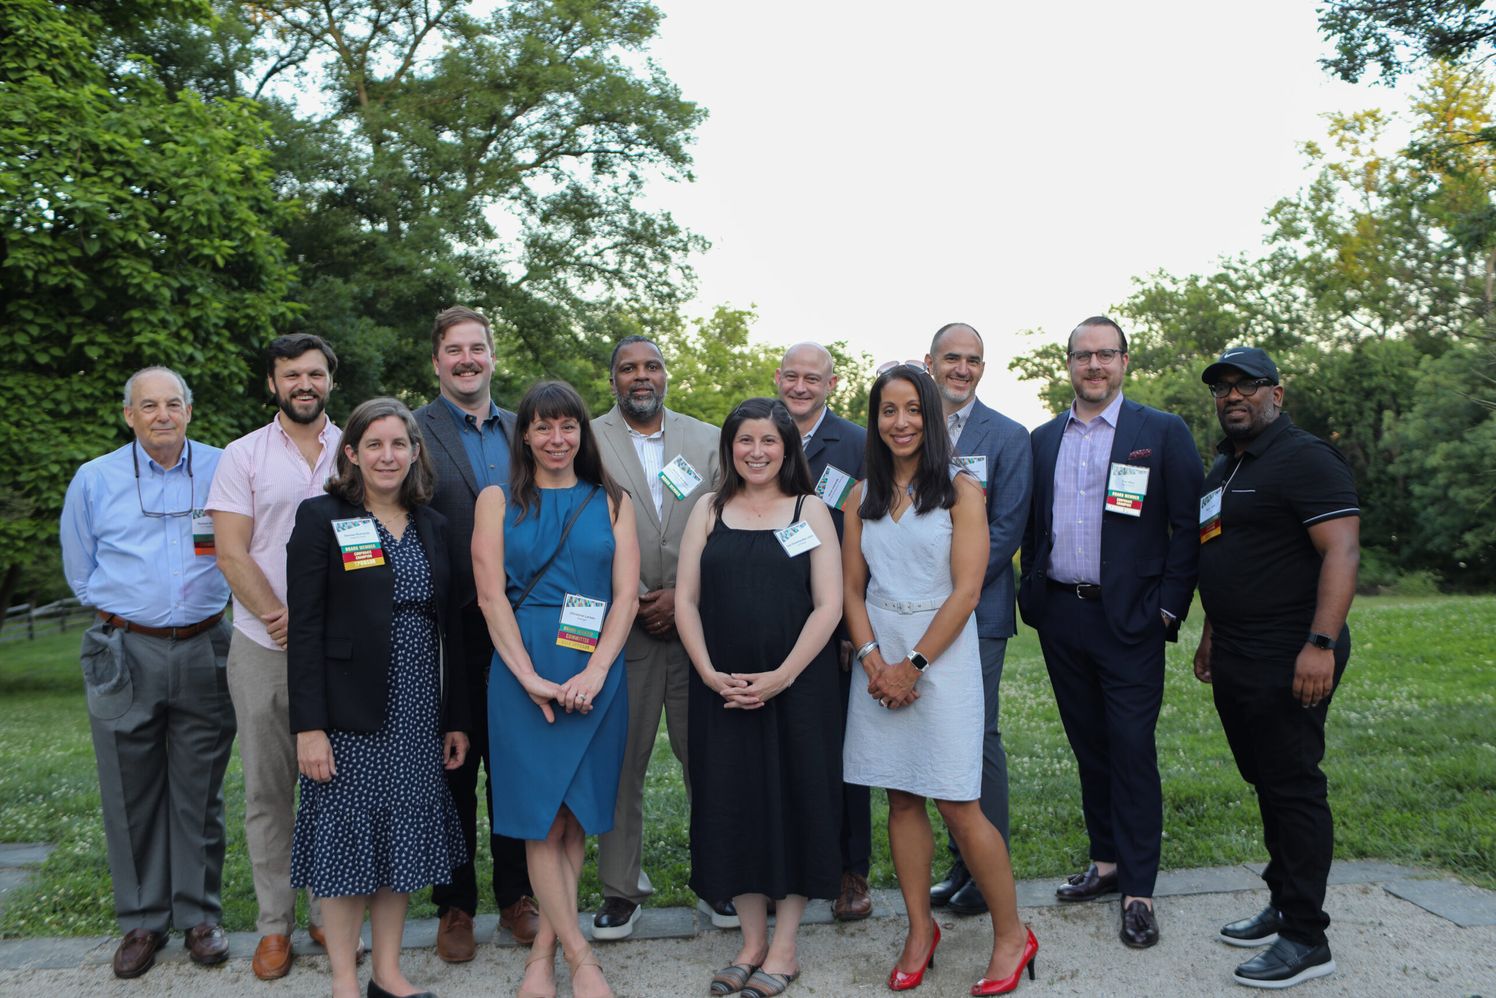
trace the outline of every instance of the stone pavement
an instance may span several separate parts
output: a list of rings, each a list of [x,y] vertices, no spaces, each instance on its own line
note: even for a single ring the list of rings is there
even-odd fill
[[[1231,970],[1255,951],[1222,945],[1215,937],[1219,925],[1259,910],[1267,900],[1255,867],[1227,866],[1164,872],[1157,886],[1162,941],[1150,951],[1128,951],[1117,939],[1118,907],[1115,901],[1060,906],[1053,899],[1054,881],[1026,881],[1019,884],[1020,909],[1040,941],[1036,982],[1023,981],[1019,995],[1243,996],[1252,993],[1232,983]],[[1386,862],[1337,862],[1327,903],[1338,973],[1294,988],[1303,996],[1431,995],[1496,998],[1496,893]],[[176,935],[147,975],[134,981],[117,981],[108,967],[117,938],[0,940],[0,995],[81,996],[87,995],[282,998],[328,994],[327,962],[301,932],[294,939],[300,956],[290,976],[278,982],[258,982],[248,966],[257,938],[251,932],[231,935],[232,958],[220,968],[199,968],[188,961]],[[737,949],[737,933],[712,929],[705,917],[690,909],[647,909],[632,939],[596,946],[602,963],[620,998],[702,996],[713,970],[728,963]],[[795,998],[886,994],[884,980],[903,940],[902,905],[895,891],[878,891],[874,917],[863,923],[835,924],[825,902],[814,902],[800,939],[801,978],[787,993]],[[479,955],[471,964],[452,966],[437,960],[433,951],[435,920],[412,921],[406,928],[402,966],[410,980],[444,997],[513,995],[525,955],[505,933],[497,933],[495,915],[478,918]],[[922,998],[963,995],[983,970],[991,942],[989,920],[938,914],[943,936],[936,963],[917,993]],[[569,995],[564,965],[558,962],[562,996]]]

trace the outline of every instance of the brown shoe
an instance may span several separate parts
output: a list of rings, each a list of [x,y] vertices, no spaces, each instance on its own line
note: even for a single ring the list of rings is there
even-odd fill
[[[113,959],[113,971],[116,977],[124,979],[139,977],[153,966],[156,953],[166,944],[167,934],[138,928],[127,932],[115,953]]]
[[[511,905],[500,909],[500,927],[509,931],[519,944],[527,946],[533,943],[539,929],[539,910],[534,898],[523,896]]]
[[[252,971],[259,980],[272,980],[281,978],[287,975],[291,967],[292,957],[291,941],[289,935],[281,934],[267,934],[260,939],[252,960]]]
[[[866,877],[852,872],[843,872],[840,893],[833,905],[833,915],[837,921],[853,921],[865,919],[872,913],[872,902]]]
[[[325,951],[327,948],[325,934],[321,926],[309,925],[307,929],[308,935],[312,942],[319,946]],[[362,939],[360,937],[355,954],[356,962],[362,964],[368,952]]]
[[[475,956],[475,945],[472,915],[458,908],[450,908],[440,919],[436,942],[436,952],[440,959],[449,963],[461,963],[473,960]]]
[[[220,925],[209,922],[202,922],[187,931],[184,942],[192,960],[201,965],[212,965],[220,963],[227,959],[229,948],[228,937]]]

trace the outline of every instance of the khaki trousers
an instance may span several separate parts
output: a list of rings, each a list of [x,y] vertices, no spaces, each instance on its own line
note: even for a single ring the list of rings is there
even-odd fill
[[[290,883],[291,848],[295,817],[295,794],[298,777],[295,736],[290,730],[287,682],[287,657],[285,651],[264,647],[235,629],[230,642],[227,667],[228,687],[237,721],[245,794],[245,832],[258,908],[257,929],[261,935],[290,934],[295,927],[295,892]],[[320,903],[309,893],[310,924],[321,926]]]

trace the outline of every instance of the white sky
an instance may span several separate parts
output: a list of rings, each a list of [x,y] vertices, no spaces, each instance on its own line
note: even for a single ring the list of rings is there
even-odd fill
[[[927,0],[923,3],[758,0],[750,3],[655,0],[667,17],[651,53],[687,96],[711,111],[694,148],[696,183],[659,188],[653,200],[715,245],[695,262],[701,284],[691,314],[704,314],[718,303],[759,307],[755,336],[770,343],[846,339],[879,361],[922,357],[934,330],[947,321],[967,321],[983,332],[989,363],[979,396],[1031,427],[1047,418],[1032,390],[1006,371],[1008,358],[1033,346],[1018,331],[1036,327],[1058,340],[1083,316],[1106,311],[1129,295],[1132,278],[1162,268],[1181,274],[1207,270],[1218,256],[1258,248],[1265,209],[1306,181],[1299,142],[1323,136],[1321,113],[1403,103],[1387,89],[1333,82],[1316,61],[1330,50],[1320,39],[1312,0],[1079,2],[1044,4]]]

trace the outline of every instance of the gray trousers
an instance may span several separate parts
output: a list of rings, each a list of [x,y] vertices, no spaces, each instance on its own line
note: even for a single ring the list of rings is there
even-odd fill
[[[1004,662],[1007,639],[980,637],[979,643],[984,695],[984,733],[980,809],[1001,835],[1005,843],[1009,844],[1009,791],[1006,754],[1001,738],[1000,723],[1000,683]],[[950,852],[959,859],[959,850],[951,837],[948,841]]]
[[[163,932],[221,920],[220,888],[225,848],[222,784],[236,729],[225,676],[230,626],[226,620],[205,633],[183,641],[122,632],[99,622],[83,634],[81,658],[100,786],[101,803],[117,916],[122,930],[142,929]]]
[[[296,893],[290,885],[290,862],[298,771],[295,736],[290,729],[287,682],[287,657],[285,651],[264,647],[236,629],[233,633],[227,658],[227,680],[237,724],[245,794],[245,835],[258,907],[257,929],[261,935],[290,934],[295,926]],[[308,891],[310,924],[321,926],[320,904]]]
[[[653,891],[642,869],[643,800],[645,777],[656,739],[662,708],[665,714],[670,745],[685,774],[687,770],[687,721],[689,677],[693,667],[680,641],[647,639],[646,653],[636,658],[626,653],[626,674],[629,712],[629,726],[612,830],[599,837],[598,852],[599,877],[604,897],[620,897],[640,904]]]

